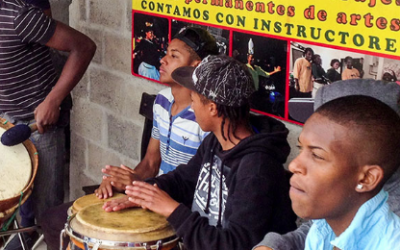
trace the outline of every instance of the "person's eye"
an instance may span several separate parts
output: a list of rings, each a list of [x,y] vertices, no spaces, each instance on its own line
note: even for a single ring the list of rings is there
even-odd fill
[[[312,157],[319,160],[324,160],[324,158],[317,154],[313,152],[312,153]]]
[[[300,152],[301,150],[302,152],[303,147],[300,145],[296,145],[296,146]]]

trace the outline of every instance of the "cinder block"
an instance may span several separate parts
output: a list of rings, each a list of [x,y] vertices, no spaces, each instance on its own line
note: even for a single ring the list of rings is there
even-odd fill
[[[89,12],[89,22],[99,24],[115,29],[120,30],[121,28],[122,21],[124,17],[120,14],[124,12],[125,8],[121,1],[109,0],[89,0],[90,11]]]
[[[86,185],[82,181],[82,177],[83,173],[87,166],[86,162],[87,146],[85,139],[81,137],[72,131],[71,132],[71,146],[70,153],[71,151],[70,160],[70,181],[69,185],[70,189],[70,199],[72,200],[77,198],[83,195],[81,188],[81,186]]]
[[[103,32],[102,30],[98,30],[87,27],[86,27],[83,32],[86,35],[93,40],[97,47],[95,54],[92,60],[92,64],[94,62],[100,64],[102,63],[102,59],[103,57],[102,53],[103,49]]]
[[[90,92],[90,99],[92,102],[97,103],[106,108],[112,111],[117,114],[121,114],[122,108],[124,104],[124,100],[128,97],[124,90],[124,86],[127,83],[124,83],[124,79],[109,72],[98,69],[92,69],[90,73],[90,81],[91,85]]]
[[[74,98],[79,98],[77,97],[84,99],[88,99],[89,95],[88,88],[88,82],[89,80],[88,71],[90,71],[90,69],[88,69],[80,81],[74,88],[72,92]]]
[[[167,88],[166,86],[147,80],[135,77],[132,77],[131,81],[124,86],[125,88],[124,93],[126,93],[127,97],[125,100],[122,110],[123,116],[134,120],[138,122],[138,124],[143,124],[144,119],[139,113],[140,103],[141,97],[143,92],[146,92],[150,94],[156,94],[162,89]]]
[[[127,16],[126,20],[127,20],[126,24],[126,28],[130,33],[132,30],[132,0],[125,0],[127,3]]]
[[[131,39],[123,36],[112,33],[105,32],[104,36],[105,40],[104,45],[104,56],[103,60],[104,64],[108,68],[120,71],[127,74],[131,74]]]
[[[121,164],[121,160],[120,157],[111,150],[92,143],[88,143],[88,168],[86,172],[90,178],[97,180],[99,185],[101,183],[103,174],[101,171],[102,167],[103,168],[107,165],[119,166]]]
[[[141,142],[142,128],[134,123],[120,118],[113,115],[107,115],[108,129],[108,146],[121,154],[133,159],[139,159],[140,143]]]
[[[102,139],[102,129],[104,125],[103,118],[103,113],[102,108],[98,105],[79,98],[74,98],[74,105],[72,110],[71,121],[71,130],[83,137],[90,140],[101,143]]]

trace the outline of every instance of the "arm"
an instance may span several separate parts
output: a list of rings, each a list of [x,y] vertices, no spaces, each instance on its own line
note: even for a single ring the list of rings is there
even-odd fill
[[[136,166],[134,170],[135,174],[139,177],[139,180],[143,180],[157,176],[158,173],[160,168],[161,163],[160,142],[159,140],[152,137],[151,136],[149,143],[145,156],[141,162]]]
[[[300,89],[299,81],[300,69],[301,69],[300,62],[301,58],[300,58],[296,60],[293,68],[293,75],[295,82],[295,88],[298,92]]]
[[[54,34],[46,44],[46,46],[53,48],[57,50],[66,51],[70,52],[69,56],[63,69],[61,75],[56,84],[43,102],[39,104],[35,111],[35,117],[38,127],[39,132],[43,134],[45,125],[50,125],[56,123],[59,115],[59,108],[62,101],[65,98],[81,79],[95,53],[96,46],[92,40],[83,34],[58,21],[56,27]]]
[[[266,234],[263,240],[252,249],[257,250],[269,249],[265,247],[275,250],[296,250],[305,248],[305,243],[306,237],[311,226],[313,222],[309,221],[304,223],[298,228],[296,230],[283,235],[278,234],[273,232]]]
[[[274,67],[274,71],[270,72],[267,72],[264,70],[259,66],[255,65],[254,68],[256,69],[257,73],[259,76],[268,77],[271,75],[272,75],[281,71],[281,67],[280,66]]]

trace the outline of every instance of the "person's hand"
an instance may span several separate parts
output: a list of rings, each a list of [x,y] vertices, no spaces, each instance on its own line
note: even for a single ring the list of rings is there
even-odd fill
[[[260,246],[258,247],[257,247],[253,250],[274,250],[272,248],[265,246]]]
[[[99,188],[94,191],[95,195],[100,199],[106,199],[113,196],[113,192],[111,183],[103,177],[103,179],[99,187]]]
[[[119,191],[124,191],[127,185],[131,185],[131,183],[135,180],[140,180],[140,179],[137,175],[134,170],[126,166],[122,165],[119,167],[109,165],[105,165],[107,166],[101,171],[108,176],[106,176],[102,177],[111,183],[111,185]]]
[[[152,211],[162,215],[168,218],[174,210],[179,206],[179,203],[172,199],[167,193],[162,190],[155,184],[151,185],[145,182],[135,181],[132,184],[126,187],[126,193],[129,197],[129,201],[138,205],[145,209],[148,209]]]
[[[299,82],[298,79],[295,79],[295,90],[298,91],[300,90]]]
[[[274,72],[280,72],[281,71],[281,67],[279,66],[275,67],[274,68]]]
[[[59,105],[52,101],[45,99],[43,102],[38,105],[34,111],[34,114],[39,133],[41,134],[45,132],[46,131],[46,127],[55,124],[58,120],[60,112],[60,110]]]
[[[114,199],[111,200],[104,203],[102,208],[107,212],[119,211],[127,208],[134,207],[140,207],[140,206],[130,201],[128,196],[125,196],[125,197]]]

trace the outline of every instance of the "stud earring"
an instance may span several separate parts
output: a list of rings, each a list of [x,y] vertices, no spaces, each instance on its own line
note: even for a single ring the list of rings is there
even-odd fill
[[[356,187],[356,188],[361,190],[363,187],[363,185],[362,184],[358,184]]]

